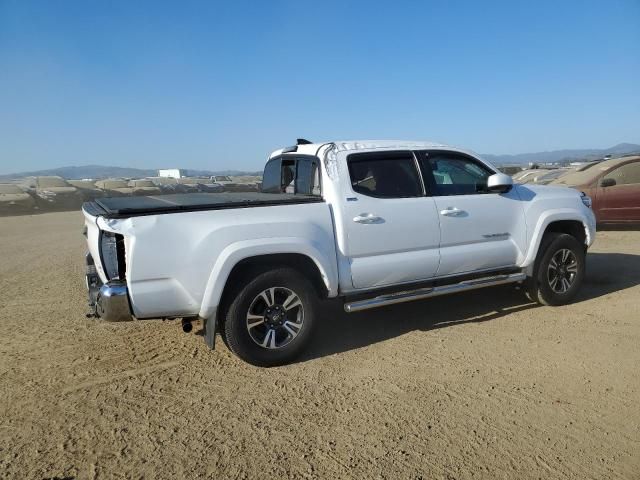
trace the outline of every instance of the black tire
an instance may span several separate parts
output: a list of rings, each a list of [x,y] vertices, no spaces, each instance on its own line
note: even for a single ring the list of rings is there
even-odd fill
[[[544,235],[534,266],[533,276],[527,279],[525,291],[529,299],[543,305],[556,306],[568,304],[575,298],[584,280],[586,255],[584,246],[574,237],[568,234],[552,232]],[[561,261],[567,251],[571,253],[566,255],[566,264]],[[564,265],[564,269],[557,267]]]
[[[305,349],[311,338],[315,317],[318,311],[318,295],[311,282],[297,270],[290,268],[278,268],[265,271],[259,274],[238,291],[231,300],[224,319],[224,324],[220,330],[223,340],[230,350],[242,359],[255,366],[268,367],[290,363]],[[301,305],[288,310],[284,309],[286,299],[290,298],[289,292],[295,293]],[[249,327],[249,316],[250,312],[253,319],[263,315],[263,321],[255,320],[257,327]],[[270,307],[261,293],[266,293],[267,298],[275,297]],[[270,347],[263,346],[258,343],[261,339]],[[281,310],[267,313],[268,308]],[[302,311],[302,321],[300,321],[300,311]],[[301,327],[297,327],[299,320]]]

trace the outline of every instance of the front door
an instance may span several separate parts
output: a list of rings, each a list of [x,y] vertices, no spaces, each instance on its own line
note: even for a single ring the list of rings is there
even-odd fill
[[[503,194],[492,193],[487,190],[487,178],[495,172],[478,160],[467,155],[445,151],[426,151],[417,153],[425,183],[433,196],[439,218],[441,234],[440,249],[440,265],[436,275],[442,276],[515,266],[525,251],[526,241],[526,226],[524,222],[524,210],[515,189]]]
[[[433,277],[438,269],[440,235],[438,214],[433,198],[425,196],[415,157],[411,151],[373,152],[348,154],[347,160],[350,182],[342,206],[342,226],[345,234],[344,253],[349,260],[352,283],[356,290],[422,280]]]
[[[598,204],[597,218],[599,222],[640,222],[640,160],[623,165],[608,173],[600,180],[597,192]]]

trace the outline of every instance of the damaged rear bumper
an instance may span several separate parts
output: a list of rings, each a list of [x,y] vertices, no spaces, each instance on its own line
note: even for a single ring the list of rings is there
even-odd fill
[[[110,322],[116,322],[132,320],[132,315],[129,300],[126,282],[121,280],[113,280],[103,284],[95,269],[95,264],[89,252],[86,256],[86,284],[88,291],[89,306],[91,309],[89,316],[94,316]]]

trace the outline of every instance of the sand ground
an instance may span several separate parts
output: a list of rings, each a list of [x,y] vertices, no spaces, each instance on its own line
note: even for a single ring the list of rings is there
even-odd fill
[[[573,479],[640,478],[640,232],[601,232],[588,258],[588,281],[576,304],[557,308],[534,306],[510,286],[346,316],[338,303],[325,306],[324,319],[309,354],[297,364],[268,370],[251,367],[231,355],[220,340],[215,352],[207,350],[200,335],[182,333],[179,322],[145,321],[111,324],[85,318],[82,218],[76,211],[0,219],[0,475],[5,478],[264,478],[511,479],[548,478]]]

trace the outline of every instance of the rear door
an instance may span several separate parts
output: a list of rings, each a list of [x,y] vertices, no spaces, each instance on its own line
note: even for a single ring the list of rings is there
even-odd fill
[[[623,165],[608,173],[600,179],[599,186],[597,187],[598,205],[599,210],[597,214],[599,222],[640,222],[640,161],[635,161]]]
[[[487,178],[495,172],[478,159],[459,153],[447,151],[423,151],[417,153],[425,183],[432,193],[439,218],[441,234],[440,249],[440,265],[436,275],[443,276],[460,273],[474,272],[515,266],[523,253],[526,245],[526,226],[524,222],[524,210],[515,189],[503,194],[492,193],[487,190]]]
[[[353,153],[347,156],[347,162],[350,181],[345,192],[346,198],[341,202],[343,230],[346,235],[345,255],[349,261],[353,286],[357,289],[362,289],[422,280],[433,277],[438,269],[440,232],[438,215],[433,198],[426,196],[415,157],[411,151],[388,151],[384,152]]]

